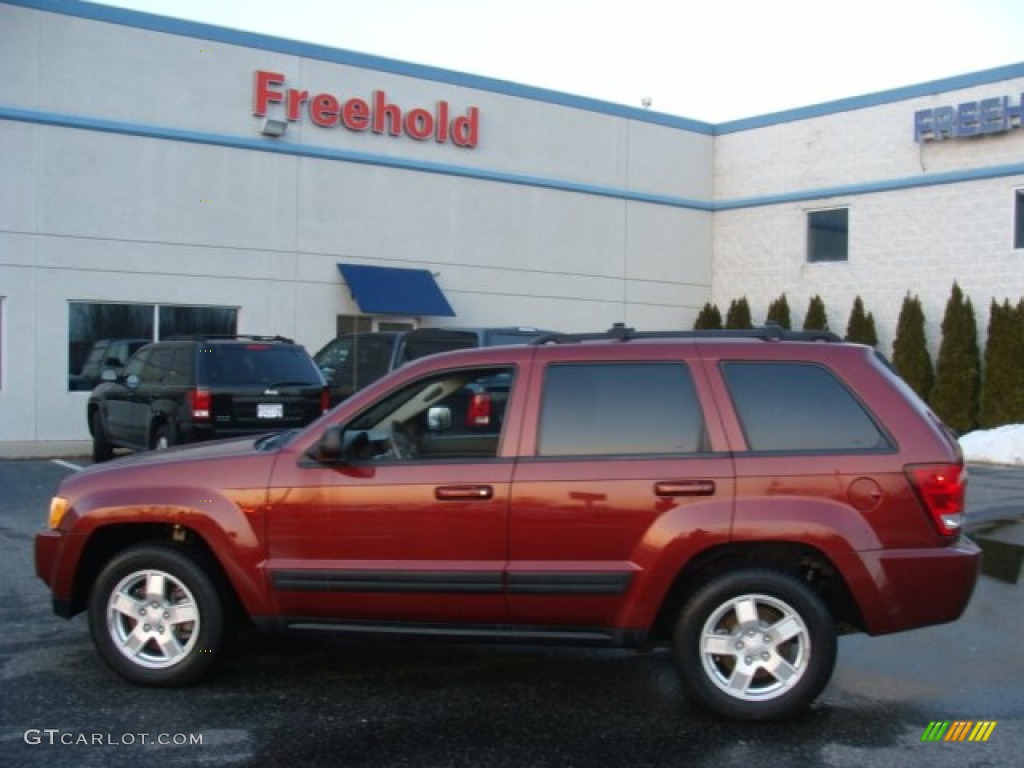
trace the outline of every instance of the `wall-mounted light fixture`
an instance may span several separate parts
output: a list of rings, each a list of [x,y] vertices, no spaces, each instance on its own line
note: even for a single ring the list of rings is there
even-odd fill
[[[287,122],[283,120],[267,118],[262,123],[261,134],[272,137],[282,137],[285,133],[287,129]]]

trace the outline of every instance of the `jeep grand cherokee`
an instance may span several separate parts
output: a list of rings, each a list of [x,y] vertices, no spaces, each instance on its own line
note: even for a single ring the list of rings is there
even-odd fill
[[[66,478],[52,502],[48,528],[35,537],[36,571],[52,590],[54,611],[65,618],[87,609],[93,642],[105,663],[132,682],[170,687],[203,677],[223,650],[230,606],[240,606],[253,625],[268,630],[326,631],[358,636],[461,637],[479,640],[568,642],[621,647],[670,646],[685,689],[694,700],[726,717],[754,719],[785,717],[806,708],[830,680],[840,633],[888,634],[957,619],[969,601],[979,570],[979,549],[960,534],[966,476],[958,445],[931,412],[871,349],[830,337],[778,331],[641,335],[621,328],[610,334],[549,337],[534,345],[467,350],[423,358],[373,384],[306,429],[133,457]],[[495,389],[486,424],[454,417],[475,393]]]

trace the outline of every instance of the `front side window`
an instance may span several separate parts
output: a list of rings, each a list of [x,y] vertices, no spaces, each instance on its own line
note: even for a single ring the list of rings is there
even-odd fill
[[[817,365],[802,363],[731,362],[722,364],[723,374],[748,444],[750,451],[785,452],[846,451],[854,452],[890,449],[890,443],[858,400],[829,370]]]
[[[144,373],[149,367],[155,348],[153,347],[148,347],[141,350],[131,358],[123,369],[123,373],[126,378],[132,376],[136,377],[141,381],[144,377]]]
[[[541,456],[643,455],[693,453],[703,449],[704,424],[702,411],[688,368],[683,363],[599,363],[550,365],[545,375],[537,453]]]
[[[808,237],[807,258],[808,262],[827,262],[848,261],[849,211],[846,207],[826,210],[808,212]]]
[[[505,422],[505,413],[514,387],[515,371],[508,367],[448,371],[418,380],[389,395],[358,416],[346,427],[343,438],[346,456],[353,461],[466,460],[492,459],[498,456]]]

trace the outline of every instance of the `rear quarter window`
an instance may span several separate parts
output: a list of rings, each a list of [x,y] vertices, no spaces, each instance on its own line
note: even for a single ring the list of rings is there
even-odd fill
[[[722,372],[750,450],[774,452],[870,451],[891,449],[891,443],[861,403],[830,370],[816,364],[777,362],[730,362],[722,364]]]

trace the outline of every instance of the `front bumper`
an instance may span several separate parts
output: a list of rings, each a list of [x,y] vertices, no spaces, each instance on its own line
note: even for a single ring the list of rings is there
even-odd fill
[[[34,540],[34,558],[36,575],[46,583],[51,590],[54,614],[68,619],[81,610],[76,604],[74,592],[74,574],[84,542],[84,537],[55,530],[48,530],[37,533]]]

